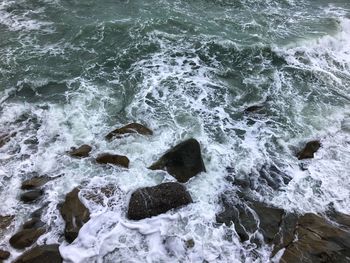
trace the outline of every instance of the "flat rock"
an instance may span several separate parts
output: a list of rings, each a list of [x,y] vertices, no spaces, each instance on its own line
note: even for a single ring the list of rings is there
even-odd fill
[[[72,146],[71,151],[68,152],[70,156],[78,158],[83,158],[88,157],[90,152],[91,152],[92,148],[91,146],[84,144],[77,148],[73,147]]]
[[[53,245],[44,245],[35,247],[29,250],[24,253],[13,262],[15,263],[59,263],[63,262],[63,260],[59,252],[59,247],[58,243]]]
[[[100,154],[96,159],[96,162],[100,164],[111,164],[124,167],[127,168],[129,167],[129,159],[125,156],[113,154],[105,153],[104,154]]]
[[[201,172],[205,172],[206,171],[203,160],[201,154],[200,145],[198,141],[194,139],[189,139],[183,142],[182,142],[174,147],[168,151],[156,162],[148,168],[154,170],[159,170],[166,169],[168,173],[176,178],[180,182],[187,182],[191,178]]]
[[[260,105],[254,105],[247,107],[244,111],[244,113],[257,113],[263,110],[264,108],[264,106]]]
[[[30,246],[35,243],[38,238],[46,232],[45,228],[41,228],[33,229],[35,228],[31,228],[29,229],[24,229],[17,233],[13,236],[10,238],[9,242],[11,246],[17,249],[22,249]]]
[[[9,258],[10,257],[10,253],[7,251],[0,249],[0,260],[5,260]]]
[[[153,187],[138,188],[135,192],[132,193],[129,203],[127,217],[132,220],[138,220],[158,215],[166,212],[172,209],[176,208],[192,203],[192,198],[183,185],[175,182],[168,183],[164,183]]]
[[[76,188],[71,191],[71,192],[67,194],[64,202],[60,208],[60,212],[62,216],[66,223],[65,228],[65,236],[66,240],[70,243],[74,241],[78,235],[79,231],[84,224],[90,219],[90,213],[89,211],[80,200],[78,195],[80,190]]]
[[[324,218],[314,214],[309,213],[300,217],[294,232],[294,236],[299,238],[293,240],[285,246],[285,250],[281,258],[280,262],[285,263],[294,263],[332,262],[336,263],[349,262],[350,256],[350,232],[336,224],[329,221]]]
[[[20,200],[23,201],[24,203],[28,203],[33,202],[40,198],[43,194],[44,193],[43,190],[39,189],[35,189],[37,190],[31,190],[26,192],[22,194],[21,193]]]
[[[321,143],[319,141],[315,140],[316,141],[311,141],[307,143],[305,147],[297,154],[298,159],[300,160],[305,159],[309,159],[314,157],[314,153],[321,147]]]
[[[141,124],[137,123],[131,123],[129,124],[124,126],[120,128],[116,129],[108,134],[107,134],[105,138],[108,140],[110,140],[116,138],[121,138],[126,135],[129,134],[135,134],[135,133],[143,135],[153,135],[153,134],[152,130]]]

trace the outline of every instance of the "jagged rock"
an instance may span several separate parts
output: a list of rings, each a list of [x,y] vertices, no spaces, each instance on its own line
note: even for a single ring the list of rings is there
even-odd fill
[[[21,187],[22,190],[29,190],[40,187],[44,185],[48,182],[61,176],[62,175],[54,177],[44,176],[34,176],[33,178],[23,181]]]
[[[63,260],[59,252],[58,245],[54,244],[56,245],[44,245],[35,247],[27,251],[15,260],[14,263],[59,263],[63,262]]]
[[[128,213],[127,215],[129,219],[134,220],[138,220],[158,215],[166,212],[171,209],[186,205],[192,202],[192,199],[190,195],[186,190],[184,186],[178,183],[173,182],[169,183],[165,183],[152,187],[148,187],[137,189],[131,196],[129,203]]]
[[[64,202],[60,208],[60,212],[62,216],[66,223],[65,228],[65,238],[69,243],[73,242],[78,235],[79,231],[84,224],[90,219],[90,212],[83,204],[80,200],[78,195],[80,190],[76,188],[71,191],[71,192],[67,194]]]
[[[166,169],[168,173],[175,177],[179,182],[187,182],[191,178],[201,172],[205,172],[206,170],[202,158],[201,154],[200,145],[198,141],[194,139],[189,139],[183,142],[182,142],[174,147],[168,151],[156,162],[149,167],[149,169],[156,170],[162,169]]]
[[[297,154],[297,156],[299,160],[312,158],[314,157],[314,153],[321,147],[321,145],[319,141],[315,140],[316,141],[311,141],[307,143],[305,147]]]
[[[21,193],[20,200],[23,201],[24,203],[28,203],[36,201],[36,200],[42,196],[44,192],[40,189],[35,189],[37,190],[31,190],[22,194]]]
[[[27,247],[30,246],[35,243],[38,238],[46,232],[45,228],[40,228],[34,229],[36,228],[32,228],[28,229],[24,229],[17,233],[13,236],[10,238],[9,242],[11,246],[17,249],[22,249]]]
[[[304,215],[299,218],[298,223],[293,234],[298,238],[293,240],[285,246],[285,250],[280,261],[282,263],[302,263],[325,262],[332,262],[336,263],[341,262],[349,262],[350,256],[350,234],[349,232],[317,215],[309,213]]]
[[[0,215],[0,233],[8,227],[12,222],[14,218],[14,215],[8,215],[4,216]]]
[[[101,154],[96,158],[96,162],[100,164],[111,164],[124,167],[127,168],[129,167],[129,160],[126,156],[110,154],[108,153],[103,153],[105,154]]]
[[[217,214],[216,219],[217,223],[223,223],[228,226],[231,226],[233,222],[236,231],[242,241],[248,240],[250,235],[259,230],[262,234],[266,242],[271,243],[279,231],[280,224],[281,224],[284,212],[282,209],[272,207],[262,203],[252,200],[243,202],[239,202],[235,203],[224,195],[222,197],[222,202],[224,209],[221,213]],[[253,210],[255,212],[258,218],[256,219],[252,211]]]
[[[11,137],[14,137],[16,134],[16,132],[12,133],[4,133],[0,134],[0,148],[4,146],[4,145],[10,141]]]
[[[1,260],[5,260],[9,258],[10,257],[10,253],[7,251],[0,249],[0,263],[1,261]]]
[[[70,152],[69,153],[70,156],[78,158],[83,158],[88,157],[90,152],[91,152],[92,148],[91,146],[87,145],[84,144],[77,148],[73,147],[72,147]]]
[[[109,140],[113,139],[114,138],[122,138],[124,135],[129,134],[136,133],[144,135],[151,135],[154,133],[150,129],[140,124],[136,123],[132,123],[117,129],[113,131],[106,135],[106,139]]]

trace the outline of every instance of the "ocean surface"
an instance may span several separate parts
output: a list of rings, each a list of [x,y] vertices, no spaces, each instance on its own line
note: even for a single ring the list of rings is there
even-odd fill
[[[350,0],[298,0],[112,0],[0,0],[0,132],[17,132],[0,150],[0,215],[15,214],[16,219],[12,230],[0,239],[0,246],[8,246],[8,240],[35,209],[47,204],[42,219],[49,227],[49,231],[38,239],[37,244],[60,243],[60,253],[67,262],[270,262],[271,245],[258,246],[248,241],[242,243],[232,227],[215,224],[215,215],[221,211],[220,194],[229,189],[234,195],[236,186],[226,179],[229,174],[235,178],[248,178],[258,185],[248,193],[252,198],[283,209],[301,214],[308,212],[323,213],[331,203],[337,211],[350,213]],[[191,205],[145,220],[131,221],[126,218],[128,200],[135,189],[175,180],[164,171],[152,171],[147,169],[161,154],[179,142],[194,137],[200,142],[207,172],[198,175],[185,184],[194,201]],[[75,186],[82,186],[81,199],[90,210],[91,219],[80,231],[78,238],[70,245],[63,239],[64,223],[57,206]],[[97,165],[90,158],[74,159],[66,154],[70,147],[88,143],[93,147],[92,158],[103,152],[111,152],[127,156],[130,160],[130,169]],[[44,200],[28,205],[19,201],[21,182],[34,174],[53,176],[64,175],[46,184]],[[131,122],[143,123],[154,131],[154,136],[131,136],[109,142],[103,138],[108,132]],[[273,164],[290,177],[292,181],[277,188],[258,183],[259,171],[265,164]],[[106,185],[115,185],[119,190],[101,205],[83,198],[83,194]],[[320,139],[322,146],[313,159],[302,162],[308,169],[300,169],[301,163],[295,156],[307,141]],[[246,114],[243,110],[254,105],[264,106],[260,112]],[[194,247],[190,250],[184,249],[182,241],[194,239]],[[22,253],[18,250],[12,249],[9,262]]]

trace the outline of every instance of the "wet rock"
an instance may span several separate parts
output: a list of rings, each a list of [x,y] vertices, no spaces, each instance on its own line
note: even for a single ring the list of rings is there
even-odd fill
[[[10,253],[7,251],[0,249],[0,261],[3,260],[5,260],[9,258],[10,257]]]
[[[78,158],[83,158],[88,157],[90,152],[91,152],[92,148],[91,146],[84,144],[77,148],[73,147],[72,146],[71,151],[68,152],[70,156]]]
[[[41,228],[33,229],[35,228],[32,228],[28,229],[24,229],[17,233],[13,236],[10,238],[9,242],[11,246],[17,249],[22,249],[27,247],[30,246],[35,243],[38,238],[46,232],[45,228]]]
[[[65,238],[69,243],[73,242],[78,235],[79,231],[84,224],[90,219],[90,215],[89,211],[83,204],[80,200],[78,195],[80,190],[76,188],[71,191],[71,192],[67,194],[64,202],[60,208],[60,212],[62,216],[66,223],[65,228]]]
[[[10,141],[11,137],[13,137],[17,134],[15,132],[13,133],[0,133],[0,148],[2,147]]]
[[[101,154],[96,158],[96,162],[100,164],[111,164],[124,167],[127,168],[129,167],[129,160],[126,156],[104,153],[105,154]]]
[[[100,205],[104,205],[104,201],[106,198],[108,199],[112,197],[117,190],[122,191],[114,185],[110,184],[107,185],[102,187],[101,187],[90,189],[83,191],[82,196],[86,199]],[[108,200],[107,205],[109,205],[111,200]]]
[[[305,159],[309,159],[314,157],[314,153],[321,147],[321,145],[319,141],[315,140],[316,141],[311,141],[307,143],[305,147],[297,154],[298,159],[300,160]]]
[[[23,224],[22,228],[25,229],[35,229],[43,227],[45,224],[38,218],[32,218],[32,219]]]
[[[63,260],[59,252],[59,245],[54,244],[56,245],[44,245],[35,247],[27,251],[15,260],[14,263],[42,263],[46,262],[55,263],[59,263],[63,262]]]
[[[172,182],[170,183],[165,183],[152,187],[147,187],[138,189],[132,194],[129,202],[129,206],[128,210],[127,217],[132,220],[138,220],[158,215],[166,212],[171,209],[180,207],[188,204],[192,202],[192,199],[190,195],[186,190],[184,186],[178,183]]]
[[[276,208],[253,200],[241,202],[237,200],[236,202],[224,195],[222,198],[222,202],[224,209],[221,213],[217,214],[216,219],[217,223],[224,224],[228,226],[234,225],[236,231],[242,241],[248,240],[250,236],[258,230],[261,232],[264,238],[265,242],[271,243],[279,231],[280,226],[284,213],[283,209]]]
[[[0,215],[0,233],[4,230],[9,226],[10,226],[14,218],[14,216],[12,215],[8,215],[4,216]]]
[[[23,181],[21,187],[22,190],[29,190],[43,186],[43,185],[52,180],[58,177],[40,176],[34,176],[33,178]]]
[[[142,125],[138,123],[132,123],[117,129],[113,131],[106,135],[105,139],[110,140],[116,138],[121,138],[126,135],[136,133],[144,135],[153,135],[153,134],[152,130],[151,130],[143,125]]]
[[[194,247],[195,245],[195,241],[193,239],[189,239],[185,241],[186,248],[190,249]]]
[[[187,182],[191,178],[198,174],[198,173],[206,171],[202,158],[201,154],[200,145],[198,141],[194,139],[189,139],[183,142],[182,142],[174,147],[168,151],[156,162],[149,167],[149,169],[156,170],[166,169],[168,173],[175,177],[179,182]]]
[[[298,262],[302,263],[321,262],[349,262],[350,254],[350,233],[338,226],[317,215],[308,213],[299,218],[298,223],[295,229],[295,234],[298,238],[294,240],[285,247],[286,248],[281,258],[280,262],[285,263]]]
[[[22,194],[21,193],[20,200],[23,201],[24,203],[28,203],[36,201],[39,198],[44,194],[43,190],[39,189],[35,190],[33,190],[26,192]]]
[[[260,105],[253,105],[249,107],[244,110],[244,113],[255,113],[253,112],[257,113],[263,110],[264,108],[264,106]]]

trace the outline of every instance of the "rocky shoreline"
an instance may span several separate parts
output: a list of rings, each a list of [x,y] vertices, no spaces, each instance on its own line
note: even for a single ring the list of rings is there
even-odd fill
[[[225,178],[238,188],[238,199],[233,199],[234,194],[229,190],[221,193],[220,200],[222,211],[217,214],[215,224],[219,226],[224,225],[234,230],[242,242],[250,242],[260,247],[264,242],[272,246],[271,258],[279,258],[280,262],[286,263],[337,262],[350,262],[350,216],[335,211],[330,208],[329,213],[324,215],[291,213],[253,199],[248,194],[249,190],[254,188],[254,184],[248,179],[239,179],[234,176],[234,168],[227,167],[229,176]],[[164,170],[173,177],[177,182],[162,183],[155,186],[136,189],[131,195],[126,216],[129,220],[140,220],[165,213],[170,210],[191,204],[193,200],[186,188],[186,182],[206,170],[202,157],[200,143],[192,138],[179,143],[160,156],[157,161],[148,167],[152,170]],[[28,221],[24,223],[8,241],[13,248],[20,250],[29,249],[16,259],[15,263],[58,262],[63,261],[58,248],[60,244],[35,245],[38,238],[48,231],[48,227],[41,221],[41,214],[45,206],[33,213]],[[80,188],[76,187],[66,195],[65,200],[57,207],[65,223],[64,236],[67,243],[72,243],[78,237],[81,227],[90,220],[90,212],[80,199]],[[73,158],[89,158],[97,165],[110,165],[117,166],[123,169],[128,169],[130,161],[128,157],[112,153],[98,153],[96,160],[90,157],[91,151],[96,150],[92,146],[84,144],[78,147],[73,147],[66,153]],[[64,175],[51,178],[45,175],[34,175],[33,177],[22,182],[21,189],[20,201],[28,204],[35,203],[43,197],[45,184]],[[263,183],[274,189],[288,184],[292,178],[273,165],[265,165],[259,172],[259,183]],[[134,135],[151,136],[154,132],[147,127],[137,123],[132,123],[114,130],[105,136],[105,140],[112,140]],[[310,141],[295,156],[300,160],[313,158],[315,153],[323,145],[318,141]],[[16,218],[12,215],[0,215],[0,234],[5,233]],[[0,262],[9,258],[10,254],[4,245],[0,243]],[[0,136],[0,147],[8,143],[15,134],[6,133]],[[262,110],[261,106],[248,108],[245,112],[249,113]],[[195,246],[193,239],[187,246]]]

